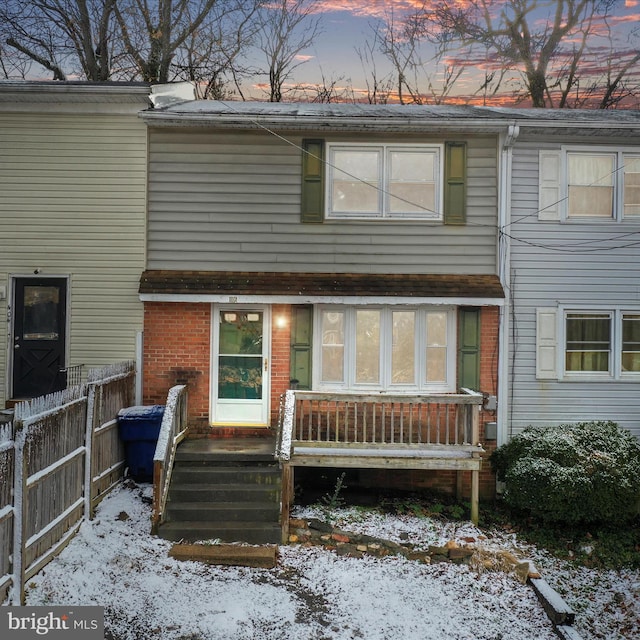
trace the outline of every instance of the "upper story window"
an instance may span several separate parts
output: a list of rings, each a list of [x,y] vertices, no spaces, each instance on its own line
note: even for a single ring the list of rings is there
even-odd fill
[[[567,194],[566,214],[567,218],[592,218],[620,220],[640,215],[640,154],[617,152],[596,152],[568,151],[566,158]]]
[[[539,156],[539,203],[538,218],[542,220],[612,220],[616,221],[631,220],[640,221],[640,149],[624,151],[607,147],[602,149],[569,147],[555,150],[541,150]]]
[[[380,219],[389,218],[442,220],[442,190],[443,176],[442,145],[330,144],[328,148],[327,218],[370,219]]]
[[[567,158],[567,170],[568,196],[567,213],[568,217],[612,217],[614,212],[615,194],[615,166],[616,158],[615,154],[602,154],[568,153]]]
[[[373,390],[395,390],[399,392],[431,391],[436,392],[452,391],[455,385],[455,313],[450,309],[419,307],[341,307],[320,307],[316,320],[319,338],[316,357],[320,363],[314,388],[328,389]]]

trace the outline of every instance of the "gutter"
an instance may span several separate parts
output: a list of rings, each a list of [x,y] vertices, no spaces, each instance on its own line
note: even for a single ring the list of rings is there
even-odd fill
[[[513,155],[513,147],[516,142],[520,132],[519,124],[515,122],[509,125],[506,135],[501,136],[501,150],[499,178],[500,182],[498,214],[498,273],[503,290],[505,294],[504,304],[500,309],[498,364],[498,403],[496,416],[497,424],[497,446],[503,444],[508,441],[509,431],[509,425],[510,391],[512,382],[509,376],[509,338],[512,297],[510,278],[511,269],[510,265],[511,245],[509,236],[500,233],[511,221],[512,173]]]

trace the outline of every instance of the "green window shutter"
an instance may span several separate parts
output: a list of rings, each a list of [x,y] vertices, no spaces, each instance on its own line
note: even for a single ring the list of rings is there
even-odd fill
[[[306,390],[311,390],[312,338],[313,307],[309,305],[293,305],[292,310],[291,339],[290,346],[290,381],[298,381],[295,385],[297,389]]]
[[[301,207],[301,222],[306,223],[321,223],[324,219],[324,141],[320,139],[303,139],[302,144],[303,153],[302,158],[302,184]]]
[[[467,146],[465,142],[445,142],[444,207],[444,224],[462,225],[466,223],[466,150]]]
[[[459,331],[458,336],[458,388],[467,388],[472,390],[479,391],[480,383],[480,309],[471,307],[460,307],[458,314]]]

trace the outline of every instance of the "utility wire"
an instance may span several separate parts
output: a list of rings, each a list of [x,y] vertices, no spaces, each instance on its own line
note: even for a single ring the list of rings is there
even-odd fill
[[[640,234],[640,231],[629,232],[607,237],[574,242],[571,247],[543,243],[524,239],[505,232],[506,228],[532,217],[536,217],[544,210],[563,203],[568,200],[568,194],[555,202],[533,212],[519,217],[500,227],[496,224],[485,224],[467,220],[467,226],[490,229],[516,242],[538,248],[561,253],[588,253],[628,248],[640,245],[640,241],[621,244],[612,246],[590,247],[584,247],[589,244],[603,244],[627,237]],[[374,185],[351,173],[310,152],[295,142],[271,129],[255,118],[249,117],[251,123],[288,145],[318,161],[326,167],[339,171],[358,182],[378,191],[382,194],[403,202],[435,216],[441,215],[439,213],[403,197],[393,194],[378,185]],[[585,186],[590,187],[623,170],[627,166],[623,164],[612,171]],[[238,115],[245,115],[228,102],[219,101]],[[397,221],[402,221],[402,218],[391,218]]]

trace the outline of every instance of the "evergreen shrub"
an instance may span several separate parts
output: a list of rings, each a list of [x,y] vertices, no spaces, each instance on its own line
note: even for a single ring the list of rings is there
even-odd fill
[[[609,421],[598,421],[543,427],[529,427],[495,450],[491,457],[491,463],[498,480],[505,482],[504,500],[511,508],[528,512],[544,522],[569,524],[613,522],[625,523],[640,513],[640,442],[628,431]]]

